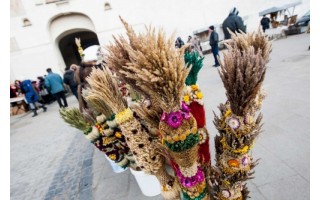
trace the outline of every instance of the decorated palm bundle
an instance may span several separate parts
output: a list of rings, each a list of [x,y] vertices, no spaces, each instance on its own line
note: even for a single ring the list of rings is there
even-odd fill
[[[198,161],[199,136],[196,119],[192,116],[189,108],[182,100],[184,84],[189,71],[184,62],[184,50],[187,46],[179,50],[174,48],[173,37],[167,40],[162,29],[157,34],[155,29],[149,27],[145,34],[136,35],[131,26],[121,19],[126,28],[129,41],[122,37],[116,40],[116,44],[108,48],[112,56],[108,57],[108,64],[125,78],[127,83],[132,82],[141,93],[149,98],[153,107],[160,107],[162,112],[153,112],[160,114],[160,119],[158,127],[162,142],[177,165],[173,166],[180,183],[183,193],[184,199],[202,199],[207,198],[207,186],[203,170]]]
[[[199,162],[204,166],[211,167],[211,161],[209,143],[209,135],[207,130],[205,126],[206,122],[205,112],[203,100],[203,95],[200,88],[197,84],[197,80],[198,74],[203,65],[203,61],[204,57],[201,57],[195,52],[188,53],[187,51],[184,56],[185,61],[187,65],[187,68],[191,68],[185,82],[186,86],[184,89],[183,100],[189,107],[192,114],[197,122],[197,126],[200,139],[199,140],[200,145],[199,150]]]
[[[115,114],[115,120],[122,131],[122,133],[125,137],[127,143],[133,154],[133,156],[139,168],[148,174],[155,175],[159,181],[162,187],[162,194],[165,199],[176,199],[179,194],[179,188],[174,177],[170,176],[164,169],[165,160],[163,156],[156,151],[157,138],[152,137],[148,132],[148,131],[137,119],[134,113],[127,105],[126,101],[123,99],[116,82],[112,77],[111,71],[108,68],[104,67],[101,69],[93,69],[87,80],[89,87],[85,92],[86,98],[90,97],[93,98],[100,99],[100,102],[108,105]]]
[[[210,192],[214,199],[229,200],[239,200],[248,198],[249,191],[245,183],[246,180],[251,179],[254,172],[253,169],[258,163],[252,157],[249,152],[253,147],[255,139],[261,132],[261,125],[262,115],[261,113],[256,116],[256,112],[260,109],[262,100],[264,99],[265,95],[261,88],[266,72],[266,66],[269,60],[269,55],[271,51],[271,45],[267,38],[266,39],[260,30],[258,33],[244,34],[232,34],[232,40],[226,44],[228,51],[224,53],[224,60],[221,64],[221,70],[218,71],[226,90],[227,102],[219,105],[220,115],[215,114],[214,123],[219,133],[215,138],[216,158],[216,166],[211,170]]]
[[[71,126],[83,131],[85,138],[95,145],[99,150],[103,152],[112,160],[118,165],[123,168],[130,167],[133,169],[136,169],[136,164],[134,160],[133,156],[129,148],[126,143],[124,138],[114,119],[114,114],[108,120],[104,114],[96,116],[93,113],[87,112],[89,110],[85,110],[82,114],[78,108],[63,108],[59,110],[60,115],[64,120],[67,123]]]

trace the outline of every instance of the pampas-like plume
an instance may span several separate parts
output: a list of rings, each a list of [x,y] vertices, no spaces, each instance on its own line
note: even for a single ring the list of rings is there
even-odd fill
[[[163,108],[163,110],[167,112],[179,109],[180,102],[182,95],[182,89],[189,70],[185,66],[183,56],[184,50],[187,46],[179,50],[175,49],[173,37],[166,41],[164,30],[160,30],[157,34],[154,28],[148,27],[146,34],[141,34],[137,35],[129,25],[120,17],[120,18],[126,29],[129,41],[125,40],[122,36],[119,40],[115,39],[115,45],[108,46],[109,54],[105,57],[107,64],[120,73],[126,78],[126,82],[131,85],[130,80],[135,83],[135,88],[139,88],[137,90],[147,94],[153,104]]]
[[[107,67],[103,66],[102,69],[93,68],[91,73],[90,74],[86,79],[91,88],[85,89],[84,95],[84,98],[89,99],[89,101],[93,99],[100,99],[95,102],[101,103],[103,106],[103,108],[109,108],[115,113],[123,111],[127,106],[127,102],[123,99],[121,94],[117,87],[117,84],[113,78],[111,72]],[[110,115],[105,115],[108,116]]]
[[[252,102],[255,98],[260,89],[265,76],[266,69],[266,65],[269,60],[269,55],[271,51],[271,45],[261,32],[256,33],[258,34],[232,34],[232,40],[227,43],[228,52],[224,53],[224,61],[221,61],[221,70],[219,70],[219,74],[226,89],[226,93],[227,97],[230,102],[232,112],[238,116],[242,116],[248,112],[250,102]]]

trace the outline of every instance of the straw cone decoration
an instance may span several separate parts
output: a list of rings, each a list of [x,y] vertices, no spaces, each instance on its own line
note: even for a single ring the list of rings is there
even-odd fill
[[[176,169],[176,173],[180,172],[179,177],[180,184],[184,189],[183,193],[186,199],[192,199],[196,198],[201,199],[206,198],[207,194],[207,189],[202,169],[197,165],[199,136],[196,121],[192,115],[187,105],[181,103],[183,92],[184,84],[189,71],[184,62],[184,50],[187,46],[179,50],[174,48],[174,42],[173,37],[167,40],[162,29],[156,33],[155,29],[147,28],[146,34],[141,34],[137,35],[133,30],[124,20],[120,18],[126,29],[129,42],[122,37],[116,39],[116,45],[107,47],[110,53],[106,62],[129,83],[134,83],[135,87],[149,98],[153,105],[160,107],[163,112],[160,119],[159,129],[163,142],[168,149],[170,154],[178,165],[178,169]],[[191,170],[194,165],[196,170]],[[205,187],[199,187],[200,183]],[[189,173],[190,169],[193,173]]]
[[[253,147],[255,139],[261,132],[261,126],[262,114],[256,116],[256,112],[260,109],[262,100],[264,99],[265,95],[261,88],[266,72],[266,65],[269,60],[269,55],[271,51],[271,44],[261,31],[257,33],[245,34],[232,34],[232,40],[227,44],[228,50],[224,55],[224,62],[221,61],[221,69],[219,73],[225,87],[228,100],[226,103],[219,106],[220,116],[215,114],[214,123],[220,133],[215,137],[216,157],[217,165],[211,170],[210,192],[214,199],[231,200],[247,199],[249,192],[246,186],[245,181],[252,178],[253,168],[258,164],[253,159],[249,152]]]
[[[162,189],[166,189],[165,193],[163,193],[165,199],[174,199],[179,195],[177,191],[180,190],[176,186],[174,177],[172,177],[166,173],[157,173],[164,168],[164,157],[157,152],[155,148],[157,141],[149,135],[147,131],[135,117],[133,112],[127,106],[118,90],[116,82],[112,77],[111,71],[108,68],[104,67],[101,69],[93,69],[90,75],[87,79],[87,81],[90,87],[86,91],[87,96],[96,96],[104,101],[112,110],[116,114],[115,119],[126,139],[127,144],[131,150],[139,168],[145,172],[156,176],[162,185]],[[166,183],[162,181],[166,179]],[[161,177],[157,176],[161,175]]]

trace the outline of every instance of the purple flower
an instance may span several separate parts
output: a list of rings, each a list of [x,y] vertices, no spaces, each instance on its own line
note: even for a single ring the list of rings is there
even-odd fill
[[[188,106],[186,106],[188,105],[184,103],[186,102],[182,102],[181,107],[182,109],[181,110],[185,112],[189,112],[190,110]]]
[[[248,165],[249,161],[247,156],[244,156],[242,159],[242,165],[244,166]]]
[[[182,123],[183,118],[181,112],[179,111],[175,112],[171,112],[167,117],[167,124],[170,126],[174,128],[178,128]]]
[[[182,115],[184,119],[188,120],[188,118],[189,120],[191,116],[190,115],[188,112],[181,112]]]

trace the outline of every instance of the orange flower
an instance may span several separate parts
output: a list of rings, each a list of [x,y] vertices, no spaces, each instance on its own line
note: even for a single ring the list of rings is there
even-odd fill
[[[234,159],[232,159],[228,161],[228,165],[231,167],[234,167],[239,168],[240,163],[236,160]]]

